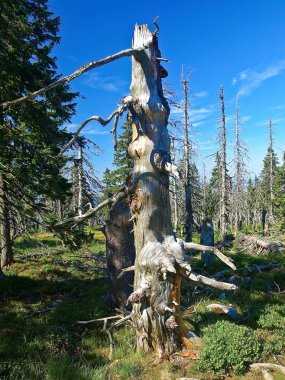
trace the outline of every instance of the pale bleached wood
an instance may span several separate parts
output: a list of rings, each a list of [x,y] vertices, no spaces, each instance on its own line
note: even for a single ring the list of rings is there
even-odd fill
[[[191,249],[201,251],[206,251],[213,252],[217,257],[231,268],[236,271],[236,267],[230,258],[226,256],[220,251],[215,247],[210,246],[206,246],[199,244],[198,244],[191,242],[183,242],[184,247],[187,249]]]

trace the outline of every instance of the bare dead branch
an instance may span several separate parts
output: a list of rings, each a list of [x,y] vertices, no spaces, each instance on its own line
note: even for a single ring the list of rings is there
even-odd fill
[[[78,129],[77,129],[72,138],[62,150],[61,149],[60,155],[63,155],[73,144],[77,139],[79,134],[84,127],[90,122],[94,120],[98,122],[104,127],[109,124],[115,116],[115,120],[114,125],[111,132],[116,134],[116,129],[119,118],[127,108],[130,104],[132,100],[131,96],[127,96],[122,99],[122,100],[117,109],[116,109],[105,119],[97,115],[92,116],[82,123]]]
[[[155,37],[158,33],[160,28],[159,27],[157,23],[157,21],[159,17],[158,15],[157,18],[156,16],[154,20],[153,21],[154,26],[155,24],[156,29],[154,33],[153,34]]]
[[[200,275],[194,274],[193,272],[187,277],[191,280],[195,282],[198,282],[203,284],[208,285],[215,288],[225,290],[237,290],[238,288],[236,285],[228,283],[216,281],[216,280]]]
[[[118,315],[115,316],[105,317],[92,320],[82,321],[76,321],[77,324],[81,324],[84,325],[93,323],[107,320],[112,320],[121,319],[122,317]]]
[[[122,189],[116,193],[111,197],[105,200],[98,205],[94,208],[90,208],[87,212],[81,215],[76,216],[57,222],[54,227],[56,228],[56,229],[64,226],[68,224],[73,224],[73,228],[74,227],[83,222],[94,215],[103,208],[109,205],[114,205],[124,198],[128,196],[128,190],[126,189]]]
[[[210,246],[206,246],[199,244],[198,244],[191,242],[185,242],[183,241],[184,248],[189,249],[191,249],[201,251],[208,251],[214,253],[220,260],[226,264],[231,268],[236,271],[236,267],[233,263],[231,259],[226,256],[220,251],[215,247]]]
[[[93,61],[89,63],[82,66],[75,71],[71,74],[63,77],[52,83],[36,91],[14,100],[4,102],[0,106],[0,108],[5,109],[12,106],[19,104],[32,99],[39,96],[48,91],[58,86],[69,82],[73,80],[91,70],[104,65],[121,58],[128,56],[132,56],[141,51],[145,49],[145,47],[141,47],[134,49],[132,48],[123,50],[112,55],[104,58],[97,61]]]
[[[117,279],[119,279],[127,272],[133,271],[135,270],[135,266],[129,266],[131,267],[124,268],[121,272],[117,277]]]

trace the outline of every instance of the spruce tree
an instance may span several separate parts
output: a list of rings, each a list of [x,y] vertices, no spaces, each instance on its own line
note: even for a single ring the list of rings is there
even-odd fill
[[[103,175],[103,183],[105,184],[104,193],[104,197],[108,198],[107,197],[111,194],[113,194],[126,184],[126,180],[132,169],[133,163],[127,152],[128,147],[132,140],[132,122],[130,118],[127,118],[125,122],[121,128],[122,132],[117,141],[117,146],[116,150],[114,154],[114,160],[113,162],[114,170],[106,169]]]
[[[36,210],[43,213],[42,200],[47,197],[51,199],[64,199],[70,186],[61,171],[67,159],[59,155],[61,148],[67,143],[71,136],[66,130],[60,128],[63,123],[69,121],[75,110],[74,98],[76,94],[70,92],[69,86],[65,84],[56,88],[33,101],[25,102],[0,113],[0,175],[1,179],[0,208],[7,210],[0,219],[2,236],[5,229],[6,236],[11,235],[11,220],[19,218],[32,217]],[[50,83],[60,77],[57,73],[56,59],[52,54],[52,48],[61,41],[58,35],[60,20],[48,10],[48,0],[16,0],[12,2],[3,1],[0,5],[0,103],[14,99],[36,90]],[[2,267],[12,262],[12,249],[10,241],[4,248],[2,244]]]
[[[281,228],[285,230],[285,154],[284,152],[283,159],[283,164],[279,167],[277,168],[276,175],[274,183],[274,198],[273,202],[275,214],[277,221],[281,223]]]
[[[261,203],[261,208],[264,208],[269,212],[272,206],[271,191],[270,185],[271,181],[271,168],[270,161],[271,163],[271,158],[272,156],[272,161],[273,181],[275,178],[277,169],[278,161],[277,156],[273,149],[269,147],[267,151],[267,153],[263,161],[263,168],[260,177],[260,181]]]

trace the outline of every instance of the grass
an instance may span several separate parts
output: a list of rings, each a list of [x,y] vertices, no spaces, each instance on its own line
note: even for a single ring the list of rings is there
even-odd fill
[[[84,326],[76,324],[76,320],[88,320],[110,315],[106,301],[108,292],[104,258],[104,237],[96,232],[94,240],[76,252],[69,252],[58,239],[46,234],[35,235],[31,238],[21,238],[16,241],[15,247],[17,256],[45,250],[50,254],[22,259],[18,256],[15,263],[5,272],[6,276],[0,284],[0,379],[47,379],[51,380],[138,379],[177,379],[181,377],[196,377],[200,379],[211,379],[211,373],[202,373],[195,370],[194,362],[190,360],[184,365],[165,361],[158,364],[151,355],[136,353],[134,345],[134,334],[130,326],[122,328],[114,333],[115,348],[112,361],[108,361],[109,341],[100,324]],[[279,260],[282,267],[265,272],[247,272],[241,269],[236,276],[236,283],[241,287],[237,292],[225,292],[194,287],[191,283],[184,284],[182,294],[182,302],[185,307],[184,318],[188,326],[203,338],[204,328],[228,317],[208,311],[206,307],[209,303],[220,302],[233,305],[241,315],[239,323],[254,329],[267,347],[262,360],[274,361],[272,346],[272,336],[277,333],[271,325],[269,317],[262,323],[269,307],[281,306],[285,307],[285,294],[277,291],[285,289],[285,256],[271,254],[258,256],[238,251],[240,247],[236,246],[228,254],[233,257],[238,268]],[[200,261],[200,255],[194,255],[193,267],[197,273],[212,275],[225,268],[223,264],[217,261],[209,267],[204,267]],[[227,379],[259,379],[258,375],[231,376]],[[284,351],[277,356],[284,365]],[[99,260],[89,259],[90,253],[97,255]],[[279,317],[277,312],[283,308],[277,308],[273,320]],[[275,379],[282,379],[278,373]],[[225,277],[226,281],[233,273]]]

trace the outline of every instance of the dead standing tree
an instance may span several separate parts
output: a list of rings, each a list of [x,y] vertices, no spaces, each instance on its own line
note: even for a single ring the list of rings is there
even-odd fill
[[[192,232],[194,223],[193,218],[192,196],[191,181],[190,165],[191,151],[191,146],[189,143],[189,119],[188,108],[189,104],[188,99],[188,80],[184,78],[183,71],[181,80],[183,91],[183,103],[184,125],[184,130],[183,153],[184,179],[184,186],[185,208],[185,215],[184,219],[185,233],[185,238],[186,242],[192,242]]]
[[[137,348],[146,351],[155,351],[159,357],[165,357],[180,349],[186,334],[180,315],[180,289],[183,276],[199,282],[210,283],[217,287],[228,289],[236,288],[228,284],[221,284],[194,274],[184,255],[184,242],[175,238],[172,230],[169,195],[169,179],[168,170],[174,166],[170,163],[169,150],[170,143],[167,128],[169,108],[162,91],[161,78],[165,76],[165,71],[160,64],[161,59],[156,33],[151,33],[147,25],[142,25],[135,28],[133,47],[146,46],[146,50],[138,53],[133,57],[131,93],[140,127],[140,133],[135,129],[133,140],[129,147],[129,153],[134,158],[133,181],[135,188],[131,196],[131,208],[135,223],[134,231],[136,252],[134,291],[129,298],[129,302],[134,304],[132,315],[132,320],[136,328]]]
[[[151,33],[147,25],[135,26],[133,48],[121,56],[132,55],[132,73],[131,96],[124,98],[119,107],[106,120],[94,115],[79,127],[80,131],[90,120],[95,120],[105,126],[116,116],[115,125],[122,112],[128,109],[133,118],[133,140],[129,147],[129,153],[134,160],[134,167],[129,187],[123,189],[94,208],[90,208],[85,214],[76,216],[57,223],[57,227],[68,225],[75,226],[93,215],[107,205],[114,205],[129,195],[133,222],[136,253],[134,290],[127,302],[133,304],[133,311],[126,319],[131,319],[136,329],[137,349],[147,351],[154,351],[160,358],[168,356],[181,349],[187,334],[180,313],[180,292],[182,277],[220,289],[231,290],[238,289],[235,285],[222,282],[193,273],[184,254],[185,249],[210,250],[214,247],[207,247],[191,243],[184,243],[181,239],[176,239],[172,230],[169,194],[169,172],[177,173],[177,169],[170,161],[170,143],[167,127],[169,108],[162,91],[161,78],[166,77],[168,72],[159,64],[162,60],[158,46],[157,32]],[[3,104],[3,108],[28,100],[56,86],[56,84],[19,99]],[[219,250],[213,249],[219,258],[234,269],[234,265]],[[107,63],[114,59],[107,59],[103,62]],[[133,268],[128,268],[122,271],[126,272]],[[118,58],[118,54],[113,56]]]
[[[224,96],[224,91],[223,86],[221,86],[219,96],[221,108],[221,117],[220,134],[219,138],[221,143],[221,188],[220,211],[220,215],[221,229],[223,241],[225,239],[227,230],[228,222],[228,212],[227,208],[228,204],[227,187],[227,175],[226,152],[226,119],[225,115]]]
[[[244,192],[245,184],[246,166],[244,157],[248,157],[246,155],[247,152],[245,144],[241,138],[239,110],[238,99],[238,95],[236,98],[236,109],[235,132],[235,159],[234,157],[235,165],[235,172],[234,176],[235,180],[234,195],[234,201],[233,199],[234,207],[234,224],[235,234],[240,229],[243,217],[245,220],[245,190]]]

